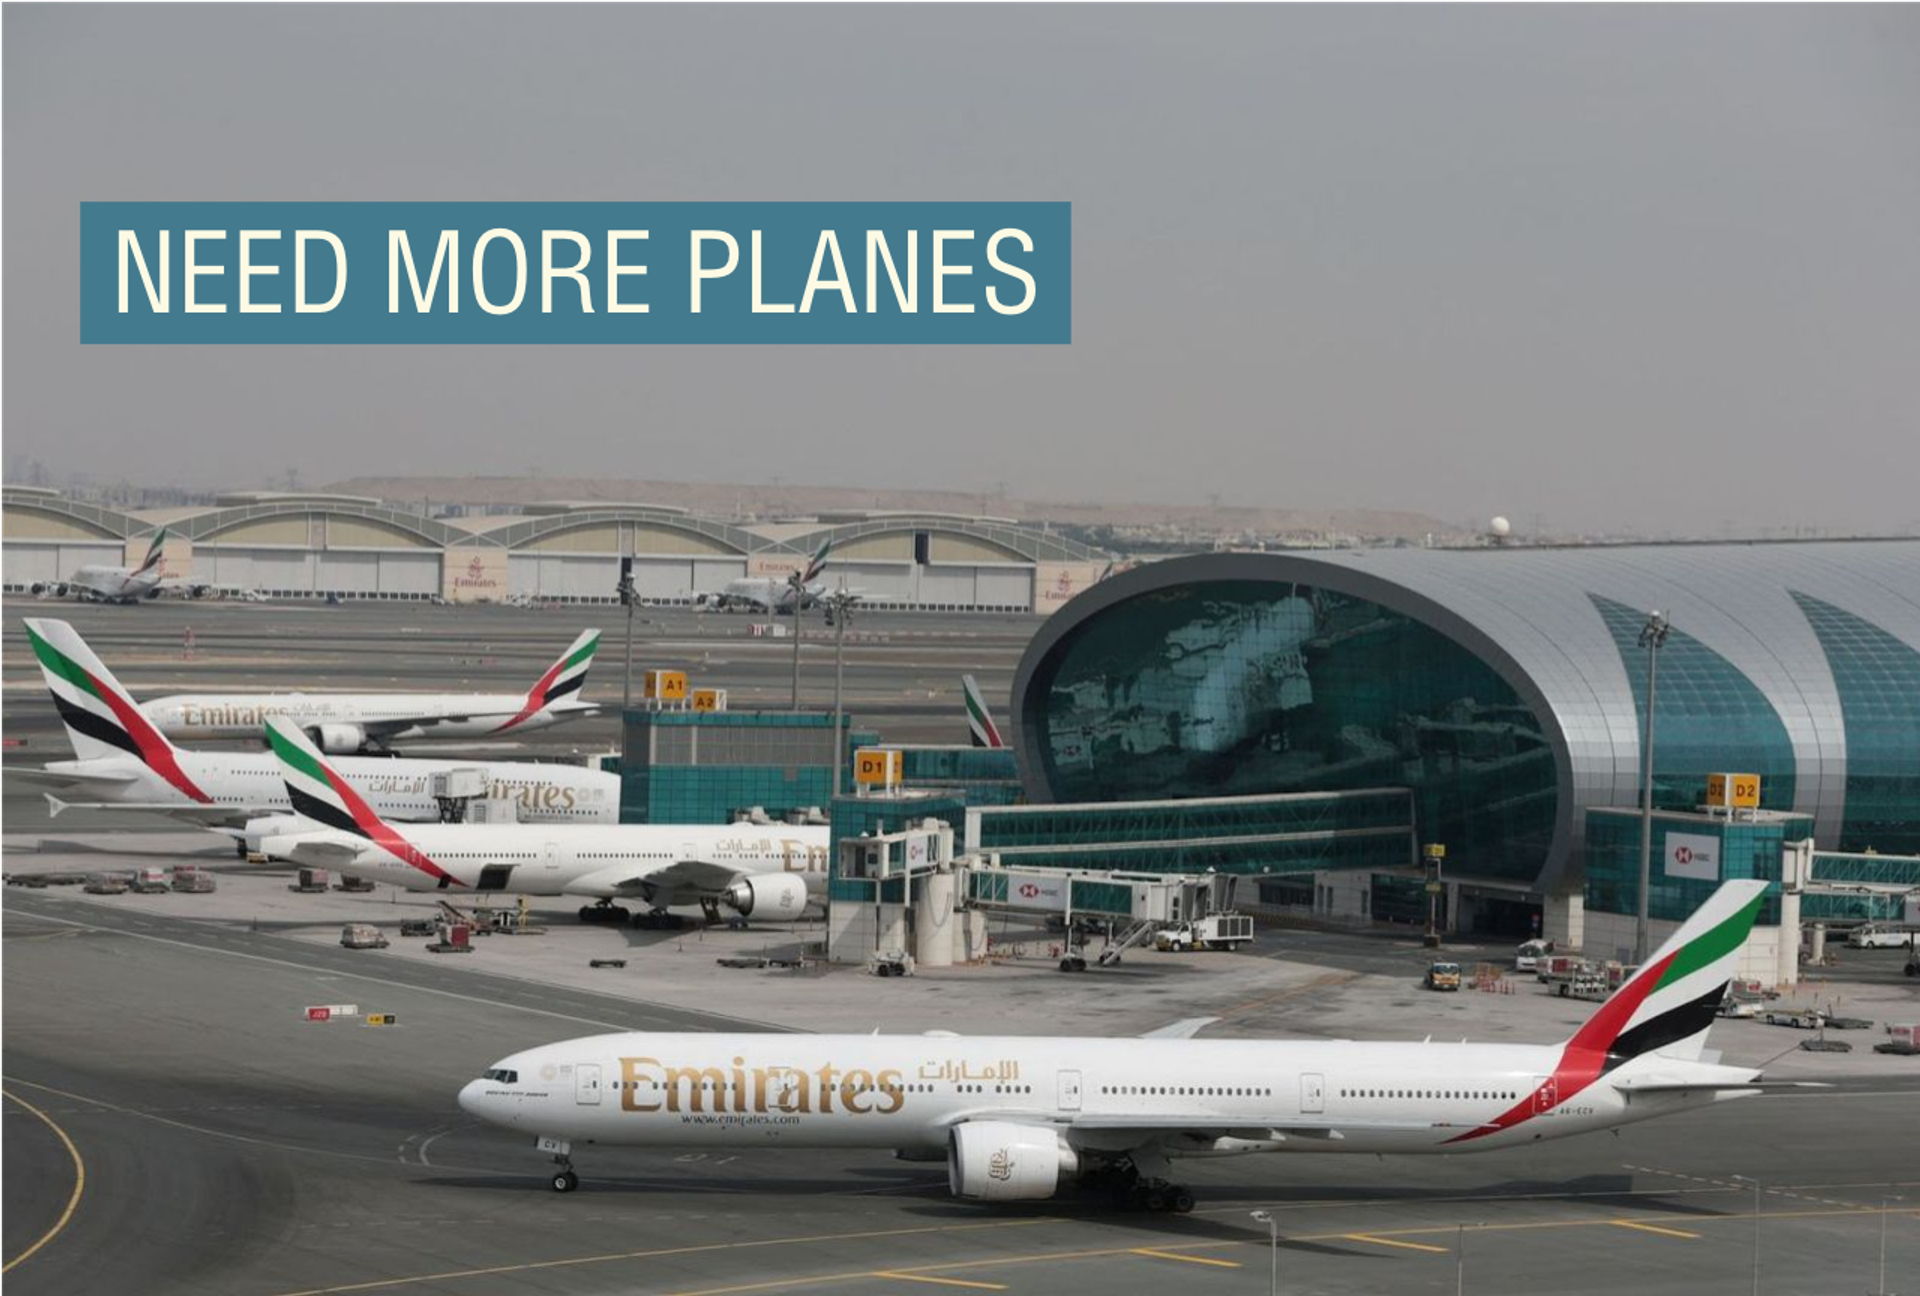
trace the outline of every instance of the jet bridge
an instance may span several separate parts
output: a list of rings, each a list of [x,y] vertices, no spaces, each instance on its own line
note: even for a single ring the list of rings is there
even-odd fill
[[[1090,930],[1105,932],[1102,964],[1117,962],[1122,951],[1147,940],[1161,929],[1232,908],[1238,878],[1214,873],[1192,875],[1006,865],[994,854],[954,856],[954,830],[942,820],[926,819],[901,831],[842,839],[836,862],[829,919],[828,957],[835,962],[863,962],[910,953],[921,966],[936,967],[986,956],[986,915],[995,911],[1057,920],[1066,931],[1067,956],[1062,965],[1086,966],[1080,951]]]

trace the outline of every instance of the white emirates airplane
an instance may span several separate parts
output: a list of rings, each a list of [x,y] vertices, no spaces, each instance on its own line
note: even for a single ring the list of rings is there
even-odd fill
[[[258,738],[267,719],[280,716],[294,722],[323,750],[339,754],[385,748],[397,739],[454,739],[517,736],[569,720],[599,713],[599,706],[578,699],[599,640],[599,629],[588,629],[523,694],[361,693],[186,694],[157,698],[141,704],[141,710],[161,732],[174,739]]]
[[[56,785],[73,801],[48,793],[49,809],[56,815],[68,808],[115,809],[164,813],[221,831],[239,841],[241,853],[262,853],[263,839],[297,833],[302,826],[291,810],[278,760],[268,752],[198,752],[176,748],[151,722],[68,622],[28,617],[23,624],[77,759],[30,769],[8,769],[7,774]],[[484,770],[490,797],[513,799],[522,820],[567,823],[614,823],[619,817],[619,778],[616,774],[559,763],[372,758],[343,759],[340,764],[383,815],[400,820],[438,820],[442,809],[432,794],[432,775],[456,769]]]
[[[168,533],[163,527],[155,536],[141,564],[137,567],[101,564],[83,564],[65,579],[31,584],[30,592],[36,596],[121,604],[135,603],[170,593],[191,598],[204,597],[217,591],[211,586],[162,576],[162,565]]]
[[[272,844],[270,854],[417,891],[457,889],[534,896],[577,896],[597,901],[579,911],[582,921],[626,921],[629,912],[614,900],[636,898],[650,906],[642,925],[656,921],[669,906],[699,904],[713,918],[722,904],[742,915],[781,920],[801,917],[811,899],[824,894],[829,830],[826,826],[696,825],[521,825],[425,824],[396,828],[383,818],[294,726],[276,718],[266,726],[294,812],[310,822],[286,845]]]
[[[1704,1043],[1768,883],[1727,881],[1569,1040],[1553,1045],[1194,1039],[1209,1019],[1183,1022],[1140,1039],[783,1034],[606,1034],[538,1047],[505,1057],[459,1091],[460,1106],[483,1121],[524,1132],[555,1159],[552,1187],[565,1193],[578,1185],[569,1157],[575,1142],[699,1150],[743,1147],[889,1149],[905,1159],[946,1161],[952,1194],[985,1202],[1050,1198],[1071,1180],[1107,1187],[1118,1203],[1187,1212],[1193,1194],[1169,1179],[1174,1158],[1273,1152],[1444,1154],[1508,1148],[1687,1111],[1760,1090],[1758,1070],[1720,1065]]]
[[[803,610],[815,607],[828,592],[825,583],[817,579],[825,569],[832,541],[822,543],[803,570],[790,577],[739,577],[729,581],[721,590],[695,594],[694,605],[723,611],[741,609],[769,614],[791,614],[797,605]],[[853,598],[861,597],[861,591],[850,589],[843,591]]]

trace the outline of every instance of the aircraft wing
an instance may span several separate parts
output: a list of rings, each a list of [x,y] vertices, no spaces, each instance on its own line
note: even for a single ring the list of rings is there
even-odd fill
[[[1352,1120],[1306,1115],[1267,1120],[1241,1115],[1207,1114],[1185,1118],[1164,1112],[1075,1114],[1067,1124],[1072,1131],[1137,1131],[1144,1135],[1178,1136],[1183,1134],[1234,1135],[1254,1140],[1293,1137],[1341,1140],[1346,1132],[1423,1131],[1446,1127],[1443,1122],[1421,1121]]]
[[[31,766],[7,766],[1,771],[7,780],[49,785],[67,788],[95,788],[105,791],[124,786],[135,781],[138,776],[131,772],[71,772],[53,771]]]
[[[742,874],[739,869],[697,860],[680,860],[656,866],[620,865],[577,878],[564,889],[571,894],[600,897],[625,896],[661,897],[662,904],[674,895],[692,893],[706,895],[718,894]]]

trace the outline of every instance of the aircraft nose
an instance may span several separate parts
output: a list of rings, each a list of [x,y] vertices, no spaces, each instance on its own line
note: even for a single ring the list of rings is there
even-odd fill
[[[488,1116],[484,1094],[487,1082],[480,1080],[473,1080],[463,1087],[458,1096],[458,1102],[461,1108],[470,1115],[481,1118]]]

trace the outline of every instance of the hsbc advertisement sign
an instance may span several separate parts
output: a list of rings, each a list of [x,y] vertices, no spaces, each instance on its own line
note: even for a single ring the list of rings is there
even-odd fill
[[[1714,837],[1695,834],[1669,833],[1665,840],[1665,875],[1671,878],[1686,878],[1714,882],[1720,879],[1719,841]]]
[[[1009,878],[1008,900],[1021,907],[1039,909],[1062,910],[1066,907],[1068,878],[1064,875],[1050,876],[1027,874]]]

